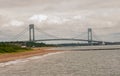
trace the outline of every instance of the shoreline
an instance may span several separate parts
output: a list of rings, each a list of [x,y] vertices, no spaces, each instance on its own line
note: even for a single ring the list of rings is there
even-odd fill
[[[2,63],[16,60],[21,59],[27,58],[35,56],[39,56],[44,55],[49,53],[53,53],[60,52],[59,50],[48,50],[48,48],[33,48],[33,50],[31,51],[22,52],[16,53],[10,53],[4,54],[0,54],[0,63]]]

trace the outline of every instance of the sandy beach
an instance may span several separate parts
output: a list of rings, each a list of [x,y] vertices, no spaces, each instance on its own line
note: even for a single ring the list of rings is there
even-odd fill
[[[48,48],[33,48],[33,50],[31,51],[22,52],[16,53],[10,53],[4,54],[0,54],[0,62],[6,62],[15,60],[20,59],[26,58],[34,56],[38,56],[50,53],[57,52],[59,51],[53,50],[48,50]]]

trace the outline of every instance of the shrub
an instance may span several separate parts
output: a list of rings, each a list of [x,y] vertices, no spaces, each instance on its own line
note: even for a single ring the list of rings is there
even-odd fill
[[[21,48],[21,46],[9,44],[4,43],[0,43],[0,53],[8,53],[19,52],[23,50],[30,50],[27,48]]]

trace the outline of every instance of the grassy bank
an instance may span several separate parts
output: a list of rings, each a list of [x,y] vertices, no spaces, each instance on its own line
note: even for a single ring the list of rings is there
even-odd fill
[[[4,43],[0,43],[0,53],[9,53],[20,52],[32,50],[29,48],[22,48],[21,46],[9,44]]]

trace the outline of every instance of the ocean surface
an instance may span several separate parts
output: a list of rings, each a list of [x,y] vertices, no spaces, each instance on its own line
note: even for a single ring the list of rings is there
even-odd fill
[[[0,63],[0,76],[120,76],[120,51],[119,46],[83,46],[85,47],[80,46],[78,47],[62,47],[52,48],[50,49],[59,50],[65,50],[57,53],[52,53],[41,56],[37,56],[24,59],[13,61],[8,62],[4,63]]]

